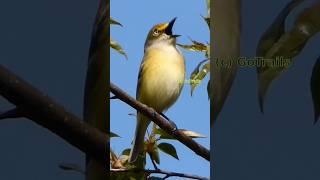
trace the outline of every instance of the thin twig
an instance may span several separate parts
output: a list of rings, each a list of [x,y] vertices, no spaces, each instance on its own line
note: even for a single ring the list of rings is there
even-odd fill
[[[113,96],[108,99],[118,99],[117,96]]]
[[[112,83],[110,83],[110,91],[122,101],[139,111],[145,115],[156,124],[165,131],[179,141],[185,145],[193,151],[198,155],[209,161],[210,161],[210,151],[201,145],[199,144],[191,138],[187,136],[182,132],[178,130],[174,129],[176,128],[164,118],[161,115],[151,108],[143,104],[130,96],[125,92]]]
[[[19,118],[24,117],[24,114],[17,108],[13,108],[15,109],[12,109],[2,113],[0,113],[0,120],[12,118]]]
[[[193,179],[202,180],[209,180],[209,178],[199,176],[195,175],[185,174],[186,173],[181,173],[166,171],[158,169],[154,170],[146,169],[110,169],[110,172],[117,173],[135,172],[143,172],[148,175],[153,174],[162,174],[166,176],[162,179],[170,177],[180,177]]]

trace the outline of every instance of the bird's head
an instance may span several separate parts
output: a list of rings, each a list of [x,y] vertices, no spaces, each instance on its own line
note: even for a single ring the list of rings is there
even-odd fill
[[[175,18],[170,21],[171,22],[158,24],[152,27],[152,28],[149,32],[147,38],[145,42],[145,49],[155,43],[162,43],[170,45],[176,45],[176,38],[180,36],[181,35],[175,35],[172,33],[172,29],[175,22],[176,18]]]

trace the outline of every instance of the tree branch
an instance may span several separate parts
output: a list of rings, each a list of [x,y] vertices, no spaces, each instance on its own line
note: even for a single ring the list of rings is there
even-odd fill
[[[199,176],[195,175],[193,175],[182,173],[173,172],[161,170],[159,169],[153,170],[145,169],[147,170],[141,169],[111,169],[110,172],[115,173],[119,173],[136,172],[143,172],[148,175],[153,174],[162,174],[166,176],[162,179],[166,179],[170,177],[179,177],[195,179],[202,180],[209,180],[209,178]]]
[[[84,122],[73,114],[67,111],[61,106],[35,88],[25,81],[12,73],[0,64],[0,95],[16,106],[19,111],[17,112],[23,112],[23,116],[48,129],[82,151],[88,154],[96,159],[100,162],[105,164],[109,155],[107,151],[109,147],[109,141],[108,136],[97,129]],[[17,110],[7,111],[7,117],[17,117],[21,115],[15,111]],[[2,116],[5,116],[5,112]]]
[[[189,148],[193,151],[198,155],[209,161],[210,161],[210,151],[201,145],[199,144],[191,138],[187,136],[182,132],[178,130],[175,130],[175,127],[173,126],[157,112],[151,108],[146,106],[130,96],[115,85],[112,83],[110,83],[110,89],[113,94],[119,99],[142,113],[148,117],[156,124],[165,131],[176,139],[178,140]]]

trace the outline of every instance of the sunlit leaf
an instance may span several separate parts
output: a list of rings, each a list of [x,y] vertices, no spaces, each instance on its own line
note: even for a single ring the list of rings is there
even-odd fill
[[[122,24],[112,18],[110,18],[110,25],[115,25],[124,26]]]
[[[173,157],[178,160],[179,160],[175,147],[171,144],[167,143],[160,143],[158,146],[159,149],[163,152]]]
[[[304,10],[298,17],[295,22],[294,27],[290,31],[283,34],[277,42],[273,44],[271,48],[268,50],[264,56],[265,59],[272,59],[275,63],[277,59],[284,59],[286,64],[275,66],[268,64],[264,67],[258,68],[259,92],[259,98],[261,110],[263,113],[263,102],[268,89],[274,79],[275,79],[285,70],[292,64],[293,58],[297,56],[301,51],[304,47],[310,38],[317,33],[320,29],[320,2],[311,7]]]
[[[125,56],[126,60],[127,58],[127,56],[125,52],[121,46],[120,47],[120,43],[119,45],[116,41],[113,41],[110,37],[110,47],[112,48],[121,54]]]
[[[203,135],[193,131],[181,129],[181,130],[185,135],[190,137],[193,138],[205,138],[207,137]]]
[[[316,62],[313,68],[311,79],[311,90],[313,102],[314,110],[314,123],[316,123],[318,121],[320,113],[320,57],[319,57]]]
[[[193,131],[183,129],[179,129],[179,131],[183,133],[187,136],[191,137],[192,138],[204,138],[207,137],[203,135],[195,132]],[[175,140],[175,138],[170,135],[160,128],[156,128],[154,131],[154,133],[158,134],[159,136],[160,134],[160,138],[163,139],[171,139]]]
[[[177,44],[179,46],[187,50],[192,51],[200,52],[204,52],[208,51],[208,49],[207,45],[204,44],[193,40],[191,39],[189,39],[193,42],[192,43],[191,45],[187,45]]]
[[[202,69],[201,66],[204,62],[206,62],[206,60],[201,62],[200,62],[193,72],[192,73],[190,78],[191,92],[191,97],[192,95],[194,90],[201,82],[204,78],[210,71],[210,63],[208,63],[202,66]]]

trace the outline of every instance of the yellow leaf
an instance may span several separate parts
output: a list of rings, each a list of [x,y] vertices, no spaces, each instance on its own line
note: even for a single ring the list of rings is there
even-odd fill
[[[119,45],[121,44],[119,44],[115,41],[113,41],[110,37],[110,47],[112,48],[121,54],[125,56],[126,59],[128,59],[126,54],[122,47]]]

